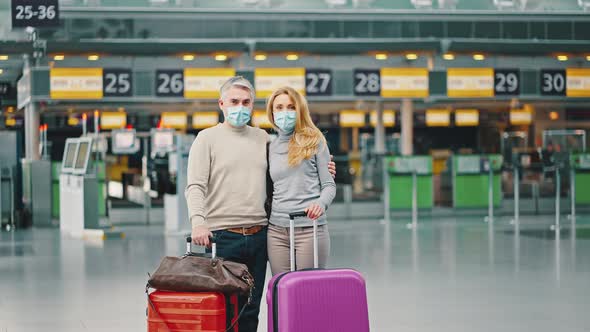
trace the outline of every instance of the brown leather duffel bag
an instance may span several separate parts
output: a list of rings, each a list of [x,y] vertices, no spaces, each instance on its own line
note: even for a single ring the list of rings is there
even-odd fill
[[[219,292],[227,294],[235,294],[250,295],[252,289],[254,284],[253,278],[244,264],[234,262],[215,257],[215,249],[212,255],[192,253],[190,249],[191,243],[191,238],[187,237],[187,253],[180,257],[167,256],[163,258],[155,272],[150,277],[147,284],[147,288],[152,288],[160,290],[180,292]]]

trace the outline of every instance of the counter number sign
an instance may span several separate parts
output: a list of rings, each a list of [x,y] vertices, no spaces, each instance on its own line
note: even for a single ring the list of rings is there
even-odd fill
[[[52,27],[59,26],[59,7],[58,0],[12,0],[11,3],[12,28],[35,27]]]

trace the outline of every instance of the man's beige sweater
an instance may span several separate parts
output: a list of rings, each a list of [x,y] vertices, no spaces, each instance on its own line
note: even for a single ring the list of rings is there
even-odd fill
[[[247,126],[240,128],[234,128],[225,123],[201,131],[196,138],[189,153],[187,186],[185,191],[190,219],[193,226],[204,225],[211,231],[237,227],[248,227],[258,225],[264,225],[268,223],[264,206],[266,198],[266,180],[267,168],[266,145],[268,141],[268,134],[263,130]]]

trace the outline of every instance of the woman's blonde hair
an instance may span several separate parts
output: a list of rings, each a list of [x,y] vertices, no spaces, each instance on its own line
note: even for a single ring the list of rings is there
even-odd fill
[[[301,163],[304,159],[308,159],[317,153],[321,144],[326,145],[325,137],[312,121],[306,99],[296,90],[290,87],[283,87],[276,90],[269,98],[267,102],[267,115],[275,130],[279,130],[274,121],[273,110],[273,104],[275,99],[279,96],[284,94],[288,95],[295,107],[296,115],[296,123],[294,132],[289,142],[288,161],[288,166],[295,166]]]

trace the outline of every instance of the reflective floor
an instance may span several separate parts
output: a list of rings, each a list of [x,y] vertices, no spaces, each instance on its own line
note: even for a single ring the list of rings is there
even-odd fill
[[[331,267],[350,267],[360,270],[367,279],[370,317],[372,331],[454,331],[519,331],[590,331],[590,219],[578,218],[578,226],[575,232],[569,230],[570,221],[564,218],[564,228],[557,234],[549,230],[553,217],[523,217],[517,229],[506,219],[496,220],[492,226],[484,223],[482,218],[452,218],[420,221],[418,230],[407,229],[405,219],[386,223],[376,220],[330,220],[330,229],[332,240]],[[135,226],[124,228],[127,238],[93,242],[62,238],[57,229],[36,229],[0,234],[0,331],[146,331],[144,286],[149,272],[153,271],[163,255],[177,255],[185,251],[181,236],[164,237],[162,226]],[[260,331],[266,331],[266,307],[262,306]]]

